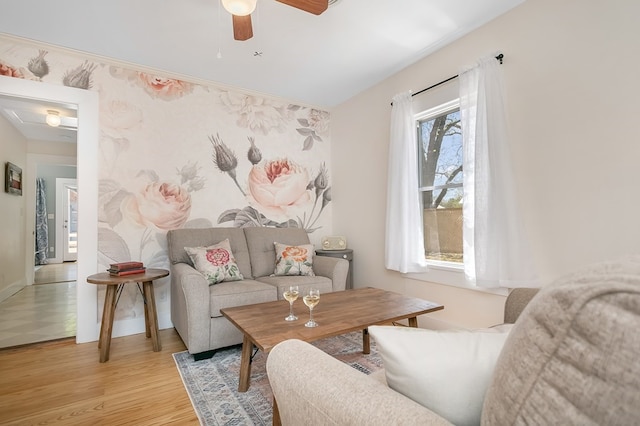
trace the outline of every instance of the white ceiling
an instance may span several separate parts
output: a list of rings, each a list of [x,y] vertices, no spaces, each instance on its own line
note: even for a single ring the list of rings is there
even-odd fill
[[[330,108],[348,99],[523,2],[517,0],[337,0],[319,17],[271,0],[260,0],[252,16],[254,37],[246,42],[233,41],[231,16],[219,6],[219,0],[66,0],[59,2],[44,0],[18,0],[3,5],[0,15],[0,32],[160,70],[179,77],[189,77],[286,99],[304,104]],[[75,117],[73,106],[36,104],[31,101],[0,97],[0,113],[30,140],[76,142],[74,122],[63,119],[62,127],[52,128],[43,123],[47,109],[54,108],[64,117]]]
[[[0,95],[0,114],[4,117],[29,140],[60,142],[76,143],[77,139],[77,106],[53,103],[49,103]],[[57,127],[52,127],[46,124],[45,120],[48,110],[53,110],[58,112],[61,119],[61,124]]]
[[[0,17],[0,31],[9,34],[166,71],[173,75],[192,77],[329,109],[440,48],[524,1],[517,0],[339,0],[319,17],[271,0],[260,0],[253,16],[254,37],[246,42],[233,41],[231,15],[219,7],[219,0],[63,0],[18,0],[4,3]]]

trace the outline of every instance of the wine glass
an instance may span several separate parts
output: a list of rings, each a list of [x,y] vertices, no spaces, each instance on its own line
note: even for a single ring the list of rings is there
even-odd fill
[[[320,293],[318,289],[313,289],[309,289],[309,293],[302,298],[304,302],[309,308],[310,313],[310,317],[309,322],[305,323],[305,327],[317,327],[318,323],[313,320],[313,314],[312,316],[313,308],[319,303],[320,297]]]
[[[285,317],[285,321],[294,321],[299,319],[295,316],[293,312],[293,304],[295,300],[297,300],[299,293],[298,286],[290,286],[284,290],[283,295],[285,299],[289,302],[290,306],[290,310],[289,315]]]

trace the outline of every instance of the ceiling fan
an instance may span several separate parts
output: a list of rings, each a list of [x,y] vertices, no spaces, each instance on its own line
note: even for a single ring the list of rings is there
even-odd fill
[[[233,20],[234,40],[244,41],[253,37],[253,31],[252,27],[251,14],[255,9],[257,0],[222,0],[222,5],[228,12],[232,14]],[[320,15],[328,8],[329,0],[276,0],[276,1],[316,15]]]

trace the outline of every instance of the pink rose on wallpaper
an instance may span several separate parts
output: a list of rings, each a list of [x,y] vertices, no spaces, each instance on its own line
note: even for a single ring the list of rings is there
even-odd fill
[[[123,213],[135,222],[142,226],[154,225],[158,228],[164,230],[176,229],[182,227],[189,217],[191,208],[191,197],[189,192],[185,189],[178,185],[167,183],[152,182],[136,195],[128,197],[123,203]]]
[[[140,72],[138,72],[137,75],[139,84],[144,88],[147,93],[153,97],[165,100],[173,100],[192,92],[193,88],[193,84],[180,80],[167,78]]]
[[[136,106],[126,101],[120,100],[112,100],[101,104],[100,122],[103,128],[104,127],[115,130],[127,130],[137,127],[143,120],[142,110]]]
[[[29,71],[22,67],[18,68],[11,65],[0,60],[0,75],[5,76],[24,79],[33,80],[38,80],[38,78]]]
[[[292,112],[288,109],[288,105],[280,103],[261,97],[232,92],[223,91],[220,95],[222,103],[230,113],[237,115],[236,124],[240,127],[249,129],[254,132],[266,135],[273,129],[281,133],[285,131],[286,125],[293,117]]]
[[[330,115],[328,112],[316,109],[311,109],[309,113],[309,117],[308,121],[309,123],[309,127],[314,130],[317,134],[322,135],[326,134],[329,131]]]
[[[19,78],[24,78],[24,74],[18,69],[10,65],[0,62],[0,75],[5,76]]]
[[[248,181],[249,190],[254,200],[265,213],[285,215],[291,207],[301,207],[306,205],[313,199],[307,189],[310,180],[306,169],[287,159],[281,159],[268,162],[262,166],[257,165],[253,166],[249,174]]]
[[[302,127],[296,129],[299,134],[305,137],[303,144],[303,150],[309,150],[313,148],[315,142],[323,142],[322,135],[327,134],[329,129],[330,115],[328,112],[315,109],[309,109],[308,118],[298,118],[297,121]]]

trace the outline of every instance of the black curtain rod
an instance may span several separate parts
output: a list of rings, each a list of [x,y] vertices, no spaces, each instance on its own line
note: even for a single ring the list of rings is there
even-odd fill
[[[439,86],[452,80],[459,77],[459,75],[455,75],[453,76],[448,78],[433,85],[411,94],[412,97],[420,94],[424,92]],[[504,55],[501,53],[494,58],[499,61],[501,65],[503,62]],[[393,106],[393,102],[391,102],[391,106]]]

